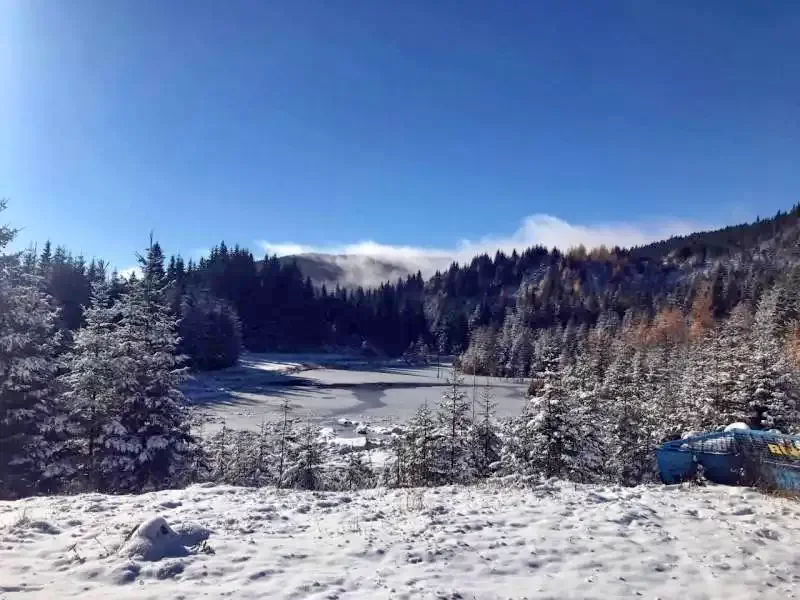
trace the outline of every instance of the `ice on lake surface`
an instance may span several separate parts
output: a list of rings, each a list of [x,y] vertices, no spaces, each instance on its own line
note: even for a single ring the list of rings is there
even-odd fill
[[[452,373],[451,366],[412,367],[396,361],[374,361],[327,355],[251,355],[243,358],[238,366],[215,372],[198,374],[187,383],[185,391],[193,405],[211,427],[224,423],[234,429],[258,429],[262,421],[277,419],[284,399],[288,398],[296,416],[316,421],[323,425],[331,425],[341,418],[377,423],[405,422],[425,399],[434,406],[438,402]],[[528,384],[505,379],[476,377],[476,397],[480,397],[481,388],[488,382],[491,386],[498,417],[508,416],[520,412]],[[473,377],[467,374],[464,378],[464,391],[471,400],[473,392]]]

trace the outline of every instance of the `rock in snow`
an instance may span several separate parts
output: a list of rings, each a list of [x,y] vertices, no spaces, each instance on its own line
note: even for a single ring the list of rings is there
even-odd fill
[[[26,599],[79,598],[83,600],[123,600],[127,598],[290,598],[378,600],[393,598],[685,598],[708,599],[797,598],[800,594],[800,550],[793,541],[800,538],[800,505],[793,501],[769,497],[747,489],[709,485],[650,486],[578,485],[553,480],[526,488],[496,481],[472,488],[452,487],[399,490],[376,489],[345,493],[316,493],[206,485],[131,496],[81,495],[31,498],[0,504],[0,599],[23,591]],[[132,515],[162,515],[144,520],[130,537]],[[18,523],[47,521],[51,527],[23,527]],[[207,545],[196,546],[212,532]]]
[[[189,554],[187,547],[198,544],[209,537],[209,532],[204,528],[194,525],[185,526],[178,532],[172,529],[161,515],[149,519],[140,524],[123,546],[121,553],[130,558],[136,558],[145,561],[156,561],[169,557],[181,557]]]

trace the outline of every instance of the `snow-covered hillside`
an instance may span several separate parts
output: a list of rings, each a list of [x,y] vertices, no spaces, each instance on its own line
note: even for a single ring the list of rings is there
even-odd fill
[[[498,486],[397,490],[378,489],[352,493],[320,493],[200,486],[136,496],[81,495],[0,502],[0,597],[113,599],[134,598],[470,598],[794,598],[800,595],[800,504],[740,488],[687,486],[622,488],[554,483],[523,489]]]

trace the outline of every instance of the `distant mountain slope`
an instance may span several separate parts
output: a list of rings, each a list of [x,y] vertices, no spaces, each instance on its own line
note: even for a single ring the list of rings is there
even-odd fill
[[[678,236],[622,251],[633,261],[651,260],[658,262],[666,260],[672,263],[697,263],[751,250],[764,243],[785,247],[789,244],[783,239],[788,231],[795,229],[800,221],[800,204],[785,212],[780,212],[773,217],[749,223],[734,225],[716,230],[696,232],[685,236]],[[316,253],[308,253],[279,257],[281,264],[296,263],[304,277],[309,277],[317,286],[354,288],[358,286],[376,287],[383,283],[392,282],[417,272],[417,264],[359,255],[339,255]],[[526,264],[514,266],[522,281],[536,281],[543,272],[541,263],[537,263],[532,270]],[[476,261],[482,262],[485,257],[477,256],[469,263],[462,264],[461,269],[469,269]],[[530,249],[519,248],[518,256],[529,254]]]
[[[739,251],[751,249],[762,243],[775,238],[779,234],[796,227],[800,221],[800,203],[786,212],[779,211],[773,218],[759,219],[753,222],[729,226],[717,230],[697,232],[683,236],[675,236],[668,239],[631,249],[631,256],[635,258],[663,258],[669,254],[677,253],[686,257],[701,254],[710,258],[717,257]]]

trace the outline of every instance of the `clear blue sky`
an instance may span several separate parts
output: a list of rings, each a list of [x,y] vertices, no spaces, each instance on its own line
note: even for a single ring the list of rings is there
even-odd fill
[[[770,214],[800,200],[800,2],[672,0],[589,1],[307,1],[3,0],[0,15],[0,195],[12,201],[4,219],[24,228],[23,241],[51,239],[87,256],[101,256],[125,267],[153,228],[167,250],[189,254],[223,239],[255,248],[255,239],[323,246],[372,239],[382,243],[450,248],[460,239],[512,233],[527,214],[547,213],[580,225],[671,217],[716,224]]]

